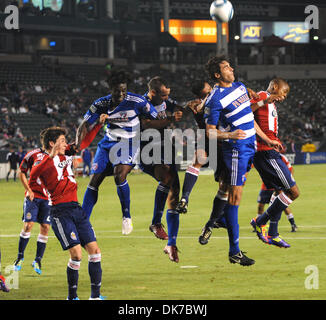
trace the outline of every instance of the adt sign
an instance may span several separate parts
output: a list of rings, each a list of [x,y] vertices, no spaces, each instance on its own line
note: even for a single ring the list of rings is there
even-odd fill
[[[8,15],[5,19],[4,24],[5,29],[10,30],[18,30],[19,28],[19,10],[17,6],[11,5],[9,5],[5,8],[4,13]]]

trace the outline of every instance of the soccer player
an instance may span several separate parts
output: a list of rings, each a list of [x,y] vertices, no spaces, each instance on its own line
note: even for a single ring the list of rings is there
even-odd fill
[[[68,294],[68,300],[79,300],[77,295],[79,271],[82,257],[82,247],[84,247],[88,254],[88,268],[91,284],[91,293],[90,300],[104,300],[100,293],[102,275],[101,262],[101,251],[97,244],[93,228],[89,221],[86,214],[78,202],[77,193],[77,183],[73,174],[73,156],[65,155],[68,145],[66,141],[66,132],[63,128],[54,127],[43,130],[42,141],[47,153],[41,161],[32,167],[29,185],[40,179],[47,190],[50,198],[51,204],[50,217],[52,228],[64,251],[69,250],[70,257],[67,268]]]
[[[252,219],[251,224],[256,230],[257,236],[265,243],[285,248],[291,247],[286,241],[279,236],[278,229],[278,223],[281,217],[282,212],[299,196],[299,189],[289,169],[282,159],[281,153],[267,145],[258,138],[258,148],[254,158],[254,165],[267,188],[277,190],[278,194],[269,207],[262,215],[257,218]],[[278,98],[274,101],[282,102],[287,96],[290,90],[288,83],[284,79],[278,78],[274,78],[269,84],[267,90],[259,93],[260,99],[256,101],[258,108],[254,113],[256,121],[263,132],[270,138],[279,141],[278,134],[278,122],[277,109],[274,102],[270,103],[269,99],[272,94]],[[268,230],[268,235],[264,236],[263,228],[270,219],[270,224]]]
[[[99,119],[102,124],[107,123],[105,137],[99,142],[93,162],[90,182],[84,195],[83,205],[82,206],[89,218],[98,198],[98,190],[105,177],[113,174],[117,188],[117,192],[120,200],[123,218],[122,225],[122,233],[126,235],[132,232],[133,229],[130,211],[130,191],[127,176],[135,165],[137,156],[139,151],[139,143],[137,143],[137,136],[140,126],[139,116],[145,114],[154,120],[157,116],[157,111],[141,96],[127,91],[127,86],[130,79],[128,73],[122,70],[116,70],[111,72],[108,81],[112,93],[95,101],[85,115],[83,121],[77,130],[76,145],[79,147],[86,134],[91,130],[91,126]],[[123,147],[119,150],[116,150],[119,145]]]
[[[43,257],[48,239],[48,234],[50,227],[50,209],[47,192],[39,179],[29,183],[27,176],[29,171],[31,170],[33,166],[43,160],[46,155],[43,145],[42,149],[40,148],[33,150],[26,154],[20,166],[19,178],[25,190],[25,196],[23,208],[23,228],[20,234],[18,249],[18,255],[14,265],[15,271],[20,271],[24,260],[24,253],[30,238],[32,229],[35,222],[40,223],[40,232],[37,239],[37,246],[36,255],[32,265],[36,273],[40,275],[42,274],[41,265],[41,261]],[[42,137],[43,132],[41,134]]]
[[[208,147],[209,145],[207,137],[205,133],[205,148],[203,149],[196,148],[195,155],[195,159],[192,165],[189,166],[186,171],[182,191],[182,195],[177,207],[177,211],[180,213],[187,213],[189,198],[191,192],[193,188],[197,181],[200,170],[207,158],[208,154]],[[195,81],[192,87],[192,93],[195,95],[196,99],[190,102],[186,105],[193,113],[195,119],[197,123],[199,129],[205,130],[206,126],[204,118],[204,106],[207,96],[211,92],[212,88],[208,82],[203,80]]]
[[[211,58],[205,66],[211,79],[216,82],[215,86],[206,101],[205,108],[206,128],[209,139],[214,139],[223,140],[222,145],[222,154],[224,162],[227,168],[227,175],[224,182],[228,185],[228,197],[226,206],[224,208],[225,216],[229,238],[229,261],[232,263],[237,263],[244,266],[248,266],[254,264],[254,260],[249,258],[240,250],[239,241],[238,211],[242,195],[243,185],[245,181],[247,172],[251,169],[251,166],[255,152],[256,136],[256,130],[257,126],[254,121],[254,117],[250,107],[250,101],[246,87],[240,82],[235,82],[233,70],[226,56],[221,55]],[[278,144],[280,143],[272,141],[259,131],[269,144]],[[221,130],[216,129],[220,120]],[[221,216],[223,211],[219,211]]]
[[[264,183],[262,183],[261,189],[257,200],[258,204],[258,215],[256,218],[263,214],[265,210],[264,209],[266,204],[268,204],[274,200],[274,189],[267,189]],[[284,210],[284,212],[291,226],[291,232],[296,232],[298,228],[295,222],[294,216],[291,209],[289,207]],[[281,154],[282,159],[289,169],[292,175],[293,175],[293,168],[290,162],[284,154]],[[255,228],[254,231],[256,231]]]
[[[1,271],[1,248],[0,250],[0,291],[2,291],[8,293],[10,291],[5,282],[5,278],[2,276]]]
[[[9,152],[6,157],[7,160],[10,168],[7,174],[6,180],[9,181],[9,177],[12,171],[14,171],[14,181],[16,181],[16,178],[17,170],[19,162],[19,155],[15,152],[13,148],[11,147]]]
[[[149,228],[154,234],[158,238],[162,240],[169,240],[164,249],[170,260],[174,262],[179,262],[178,249],[176,245],[176,241],[179,228],[179,214],[176,210],[179,198],[180,187],[178,173],[173,159],[171,164],[166,164],[162,157],[158,163],[145,164],[141,159],[140,167],[142,171],[150,175],[159,182],[155,195],[154,208],[152,222]],[[160,139],[161,156],[163,156],[165,144],[164,139],[164,128],[174,122],[180,121],[182,117],[182,111],[178,110],[178,106],[176,102],[169,98],[170,92],[170,88],[165,79],[157,76],[152,78],[148,84],[148,91],[144,96],[147,101],[154,106],[158,114],[158,120],[142,119],[142,129],[154,128],[160,130],[161,140]],[[166,202],[168,207],[166,215],[168,233],[167,235],[161,222]],[[142,143],[142,151],[146,144],[148,143]],[[172,147],[172,159],[174,155],[174,151]]]

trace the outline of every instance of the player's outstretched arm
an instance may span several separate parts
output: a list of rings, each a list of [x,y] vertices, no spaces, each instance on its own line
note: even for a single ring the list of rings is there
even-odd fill
[[[83,119],[83,120],[79,126],[76,133],[76,137],[75,144],[78,149],[80,149],[80,145],[83,140],[88,132],[89,126],[86,119]]]

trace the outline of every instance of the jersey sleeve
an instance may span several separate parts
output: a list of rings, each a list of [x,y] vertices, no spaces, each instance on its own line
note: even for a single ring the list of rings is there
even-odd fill
[[[263,92],[259,92],[259,94],[258,92],[259,98],[255,99],[251,99],[250,102],[252,104],[258,103],[259,101],[263,101],[267,99],[268,98],[267,93],[262,91]]]
[[[95,123],[102,113],[107,113],[108,98],[106,97],[102,97],[93,102],[93,103],[87,112],[84,116],[84,118],[87,122],[90,125]]]
[[[211,125],[217,126],[220,118],[220,114],[222,110],[222,107],[220,103],[219,102],[212,99],[211,99],[205,104],[204,119],[206,124]]]
[[[141,107],[141,114],[145,115],[146,117],[147,118],[152,119],[156,119],[158,118],[158,114],[155,108],[152,104],[145,100],[144,99],[144,103],[142,103],[140,107]]]
[[[27,156],[25,156],[20,165],[20,171],[25,174],[26,174],[31,167],[31,163],[30,159],[32,158],[27,159]]]

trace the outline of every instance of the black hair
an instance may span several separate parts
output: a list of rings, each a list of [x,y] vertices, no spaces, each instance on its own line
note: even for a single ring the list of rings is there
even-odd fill
[[[122,69],[118,70],[112,70],[109,75],[107,79],[109,86],[112,90],[113,87],[123,83],[124,84],[129,84],[131,80],[131,78],[130,74],[126,71]]]
[[[280,87],[281,86],[287,86],[288,88],[288,92],[290,91],[290,87],[286,80],[283,79],[283,78],[275,77],[277,78],[273,78],[270,83],[270,85],[272,85],[276,84]]]
[[[170,87],[167,81],[159,76],[155,76],[157,77],[153,77],[148,83],[148,89],[151,90],[156,90],[154,91],[159,92],[163,84],[166,88],[168,88]]]
[[[205,85],[206,82],[207,84],[207,81],[205,80],[195,80],[191,88],[191,92],[196,96],[199,97],[201,95],[201,91],[204,89]]]
[[[209,76],[212,80],[216,81],[215,73],[221,74],[220,65],[223,61],[225,61],[229,62],[229,58],[225,55],[218,55],[209,59],[209,60],[206,64],[205,68]]]
[[[40,139],[44,148],[46,149],[50,149],[50,142],[54,142],[54,144],[61,135],[66,135],[67,133],[65,129],[60,127],[51,127],[41,131],[40,135]]]

